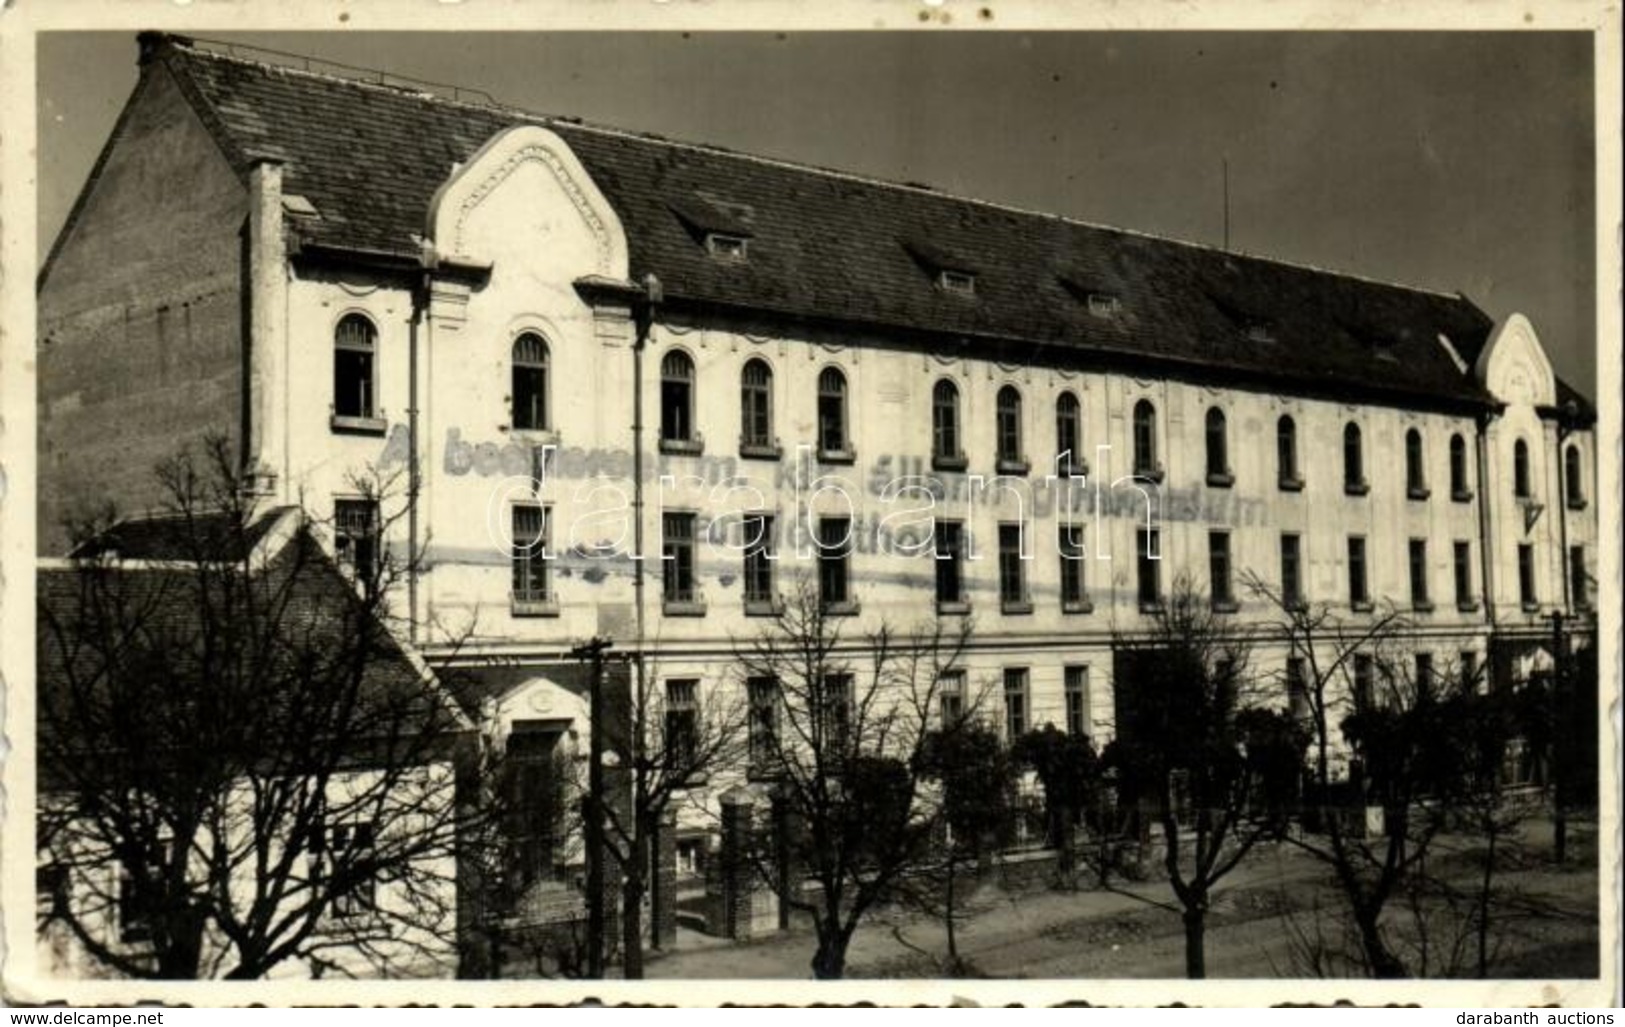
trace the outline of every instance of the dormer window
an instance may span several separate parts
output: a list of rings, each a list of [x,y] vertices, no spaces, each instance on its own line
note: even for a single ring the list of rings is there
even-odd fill
[[[969,296],[975,295],[975,276],[967,272],[943,269],[939,272],[937,281],[938,287],[947,292]]]
[[[1109,294],[1094,292],[1090,292],[1086,299],[1087,308],[1090,315],[1098,318],[1107,319],[1114,317],[1120,312],[1120,302],[1117,297]]]
[[[1272,325],[1265,321],[1249,321],[1244,328],[1245,337],[1250,341],[1264,343],[1274,342],[1276,337]]]
[[[710,231],[705,238],[705,243],[708,253],[721,260],[744,261],[747,256],[747,239],[742,236]]]

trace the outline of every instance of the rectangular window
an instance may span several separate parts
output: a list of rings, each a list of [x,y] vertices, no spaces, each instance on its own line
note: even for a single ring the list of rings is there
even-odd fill
[[[752,676],[747,679],[747,687],[750,710],[749,733],[748,741],[750,762],[753,767],[762,767],[770,765],[776,760],[778,751],[779,707],[780,698],[778,680],[771,676]]]
[[[819,707],[822,713],[821,721],[823,728],[826,754],[831,751],[829,747],[845,748],[854,742],[852,718],[854,695],[854,677],[849,673],[830,673],[823,676]]]
[[[1058,530],[1059,574],[1063,610],[1070,612],[1087,612],[1089,601],[1086,588],[1085,565],[1084,529],[1082,525],[1062,524]]]
[[[963,524],[957,521],[937,520],[934,525],[935,539],[936,600],[940,606],[962,606],[965,602],[963,572],[964,550]]]
[[[956,724],[965,716],[965,702],[966,676],[964,670],[949,670],[941,673],[939,677],[939,707],[942,723],[945,727]]]
[[[1160,580],[1160,542],[1158,529],[1142,529],[1137,532],[1137,569],[1138,599],[1142,610],[1158,607],[1161,603]]]
[[[1232,589],[1231,570],[1230,535],[1228,531],[1210,531],[1209,536],[1209,565],[1210,599],[1213,609],[1220,611],[1234,610],[1236,606]]]
[[[1347,541],[1348,553],[1349,599],[1352,608],[1365,608],[1371,606],[1368,581],[1366,551],[1366,539],[1362,536],[1350,536]]]
[[[1428,585],[1427,543],[1425,539],[1410,539],[1409,544],[1409,568],[1411,601],[1414,608],[1425,611],[1431,608]]]
[[[1076,736],[1089,736],[1092,732],[1091,714],[1092,704],[1088,666],[1078,665],[1064,667],[1064,681],[1067,733]]]
[[[1518,544],[1518,574],[1521,605],[1531,609],[1538,607],[1535,577],[1534,550],[1531,544]]]
[[[1589,609],[1591,604],[1590,597],[1590,578],[1587,571],[1585,547],[1577,544],[1569,547],[1569,568],[1573,606],[1577,609]]]
[[[1373,708],[1375,682],[1373,658],[1369,654],[1358,653],[1353,656],[1353,701],[1356,712],[1365,712]]]
[[[1283,602],[1292,609],[1304,606],[1301,571],[1301,538],[1298,534],[1286,533],[1281,536],[1280,547],[1282,594]]]
[[[1418,695],[1431,693],[1435,682],[1433,658],[1431,653],[1419,652],[1414,655],[1415,677],[1414,682]]]
[[[698,751],[698,679],[673,679],[666,682],[666,706],[664,720],[664,753],[666,766],[676,770],[679,776],[684,776],[694,768]]]
[[[338,561],[359,581],[369,585],[373,584],[378,573],[379,537],[379,522],[377,502],[370,500],[339,499],[335,501],[335,537]]]
[[[1305,669],[1305,660],[1301,657],[1288,657],[1286,664],[1286,671],[1289,712],[1293,719],[1301,723],[1309,720],[1311,713],[1307,679]]]
[[[515,504],[511,511],[512,543],[511,563],[512,579],[512,599],[519,603],[540,603],[550,600],[547,550],[549,541],[547,512],[543,507],[533,504]]]
[[[1004,689],[1007,739],[1013,741],[1027,731],[1028,723],[1028,670],[1024,668],[1006,668],[1004,672]]]
[[[1000,524],[998,529],[1000,592],[1003,610],[1007,613],[1029,613],[1031,608],[1027,598],[1024,571],[1024,563],[1021,552],[1022,528],[1020,524]]]
[[[341,822],[329,825],[316,855],[319,862],[317,871],[324,879],[341,871],[347,876],[358,867],[366,867],[374,861],[375,842],[374,825],[370,822]],[[377,877],[371,874],[361,874],[350,887],[333,891],[330,907],[332,916],[346,919],[366,916],[376,909]]]
[[[667,513],[662,516],[663,536],[664,601],[669,604],[688,604],[696,601],[695,528],[696,516],[692,513]]]
[[[747,605],[772,606],[777,598],[774,580],[774,518],[768,515],[753,514],[745,516],[742,521],[744,536],[744,598]]]
[[[1457,540],[1453,544],[1453,571],[1456,601],[1459,609],[1471,609],[1476,605],[1472,594],[1471,549],[1469,542]]]
[[[820,599],[827,612],[832,607],[843,607],[851,603],[849,572],[851,522],[849,518],[824,517],[818,521],[818,552]]]

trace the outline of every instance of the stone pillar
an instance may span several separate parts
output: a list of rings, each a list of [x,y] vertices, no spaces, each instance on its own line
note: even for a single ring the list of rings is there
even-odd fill
[[[290,477],[287,444],[288,362],[287,293],[288,283],[287,256],[283,216],[283,167],[273,160],[260,159],[249,169],[249,206],[247,247],[249,286],[249,336],[248,429],[244,455],[245,483],[253,493],[288,503]]]
[[[676,813],[668,808],[658,824],[651,844],[650,901],[649,931],[651,947],[658,949],[669,949],[676,941],[677,918]]]
[[[743,788],[732,788],[719,796],[721,815],[721,846],[718,862],[718,875],[712,897],[713,929],[721,936],[736,940],[742,940],[751,937],[754,875],[749,855],[755,812],[752,795]]]
[[[777,925],[780,931],[788,930],[791,926],[792,906],[784,899],[799,890],[801,869],[796,860],[796,833],[801,829],[800,821],[783,795],[775,792],[772,809],[774,833],[776,879],[775,883],[778,911]]]

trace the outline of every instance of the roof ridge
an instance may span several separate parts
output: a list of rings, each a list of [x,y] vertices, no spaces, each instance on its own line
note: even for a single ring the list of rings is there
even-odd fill
[[[1452,300],[1470,303],[1463,295],[1289,259],[1190,240],[972,196],[808,162],[747,152],[713,144],[677,139],[590,121],[577,117],[534,111],[496,100],[486,104],[471,102],[429,91],[414,90],[211,50],[192,46],[193,41],[228,47],[243,45],[201,38],[183,41],[170,37],[176,47],[194,56],[270,69],[278,72],[323,80],[451,107],[506,114],[566,128],[700,152],[718,154],[750,162],[891,189],[917,193],[994,210],[1063,223],[1095,231],[1110,232],[1193,249]],[[423,85],[468,90],[490,95],[472,87],[418,80]],[[341,67],[352,67],[320,58],[308,58]]]

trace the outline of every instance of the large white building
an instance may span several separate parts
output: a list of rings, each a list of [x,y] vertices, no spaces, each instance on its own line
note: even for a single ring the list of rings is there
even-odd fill
[[[1414,621],[1414,649],[1441,664],[1485,660],[1500,681],[1538,669],[1554,611],[1586,623],[1596,556],[1594,411],[1552,372],[1534,325],[1518,315],[1496,324],[1468,300],[949,196],[933,191],[228,55],[180,37],[143,35],[140,81],[40,277],[41,535],[90,490],[139,509],[148,467],[183,438],[213,429],[240,439],[245,474],[267,500],[333,516],[339,548],[364,555],[375,518],[352,485],[359,470],[398,476],[385,502],[428,565],[404,597],[424,656],[486,676],[480,699],[513,695],[560,734],[580,725],[579,689],[560,685],[569,647],[597,634],[639,653],[672,702],[737,687],[731,650],[803,576],[860,632],[880,624],[974,616],[968,674],[991,683],[1010,732],[1046,723],[1100,737],[1113,731],[1113,635],[1135,632],[1178,574],[1188,574],[1240,623],[1271,615],[1240,583],[1249,570],[1284,592],[1356,620],[1391,601]],[[513,550],[514,536],[542,538],[545,558]],[[900,551],[934,536],[941,559]],[[443,630],[473,632],[452,651]]]

